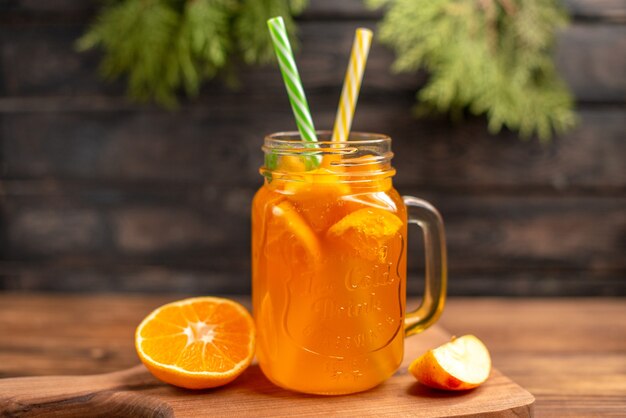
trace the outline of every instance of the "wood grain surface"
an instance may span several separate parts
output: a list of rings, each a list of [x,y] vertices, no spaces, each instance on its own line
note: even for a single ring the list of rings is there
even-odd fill
[[[253,363],[236,381],[222,388],[200,391],[184,390],[160,383],[142,365],[107,374],[74,376],[47,376],[0,379],[0,414],[19,417],[115,417],[119,416],[152,417],[192,417],[201,416],[210,410],[210,416],[259,416],[286,417],[324,415],[328,416],[383,417],[410,416],[433,417],[461,416],[468,417],[532,417],[534,397],[494,368],[486,383],[474,390],[461,392],[447,392],[432,390],[417,383],[406,369],[411,361],[425,351],[449,341],[451,335],[436,324],[424,333],[408,338],[405,347],[405,357],[401,367],[392,377],[376,388],[362,393],[345,396],[330,397],[303,395],[287,391],[275,386],[265,378],[257,364]],[[62,308],[68,315],[73,309]],[[82,326],[88,325],[87,321],[79,320]]]
[[[536,396],[535,411],[537,417],[569,417],[620,416],[626,408],[626,321],[626,304],[623,299],[501,299],[487,298],[465,299],[451,298],[439,323],[456,335],[473,333],[483,340],[491,351],[494,366]],[[133,346],[133,329],[150,310],[177,297],[173,296],[83,296],[3,294],[0,298],[0,335],[11,338],[0,338],[0,377],[70,374],[81,375],[116,371],[133,366],[138,361]],[[409,300],[409,308],[417,303]],[[248,299],[241,298],[242,303],[249,303]]]
[[[220,388],[198,391],[184,390],[160,383],[141,365],[122,371],[98,375],[76,376],[52,376],[0,379],[0,414],[21,417],[125,417],[195,417],[207,414],[216,417],[248,416],[287,417],[316,416],[392,417],[403,416],[440,417],[458,416],[469,417],[532,417],[534,397],[494,368],[486,383],[474,390],[461,392],[447,392],[432,390],[417,383],[407,370],[410,361],[424,351],[448,341],[451,335],[436,325],[420,335],[407,339],[405,359],[400,369],[389,379],[374,389],[351,395],[331,397],[303,395],[281,389],[267,380],[255,362],[235,382]]]

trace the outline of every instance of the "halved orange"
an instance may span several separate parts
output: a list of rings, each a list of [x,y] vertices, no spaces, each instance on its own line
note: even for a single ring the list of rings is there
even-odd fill
[[[153,375],[164,382],[190,389],[201,389],[215,387],[229,383],[241,374],[250,364],[254,355],[255,333],[253,319],[246,309],[238,303],[228,299],[213,297],[197,297],[174,302],[161,306],[149,314],[137,328],[135,336],[135,346],[140,359]]]

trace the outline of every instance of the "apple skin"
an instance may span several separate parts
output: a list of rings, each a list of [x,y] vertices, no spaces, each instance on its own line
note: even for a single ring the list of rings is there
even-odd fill
[[[434,349],[429,350],[411,363],[408,370],[422,384],[436,389],[456,391],[469,390],[477,387],[484,382],[490,373],[491,364],[488,352],[485,346],[480,342],[489,361],[486,366],[487,370],[485,377],[482,381],[467,382],[456,377],[443,368],[435,355],[435,350],[448,350],[450,345],[455,340],[454,337],[452,341]],[[468,338],[480,341],[475,336],[465,336],[459,338]]]

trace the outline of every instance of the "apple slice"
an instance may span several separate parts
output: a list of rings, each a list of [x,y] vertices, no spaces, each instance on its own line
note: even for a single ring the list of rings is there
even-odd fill
[[[485,345],[476,337],[472,335],[466,335],[455,339],[427,352],[412,362],[408,370],[423,384],[430,387],[447,390],[465,390],[477,387],[488,378],[491,368],[491,360],[489,352]]]

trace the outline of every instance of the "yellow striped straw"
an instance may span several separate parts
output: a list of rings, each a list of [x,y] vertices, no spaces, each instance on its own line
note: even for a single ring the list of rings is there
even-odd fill
[[[348,140],[358,96],[373,35],[371,30],[363,28],[357,28],[351,52],[349,64],[346,72],[338,110],[336,116],[332,137],[332,141],[346,141]]]

